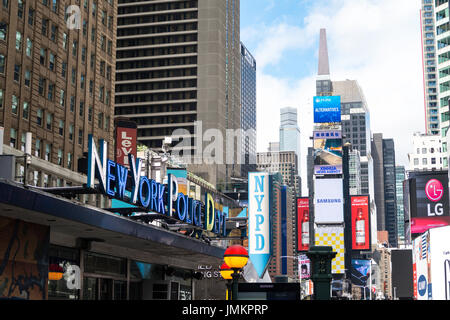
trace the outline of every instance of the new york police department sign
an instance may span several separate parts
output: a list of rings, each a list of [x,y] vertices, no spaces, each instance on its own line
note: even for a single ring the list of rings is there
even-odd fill
[[[267,267],[271,256],[271,239],[270,206],[271,202],[270,195],[270,176],[268,173],[260,172],[255,172],[253,173],[249,173],[248,180],[248,231],[249,253],[249,257],[260,278],[262,278]]]
[[[178,186],[177,179],[173,174],[168,174],[168,181],[167,185],[159,183],[141,174],[142,160],[129,154],[129,167],[121,165],[107,158],[107,142],[103,140],[99,140],[99,150],[98,152],[92,135],[88,136],[88,167],[87,188],[95,188],[95,179],[98,179],[101,192],[112,198],[123,201],[136,206],[150,213],[158,213],[214,233],[220,236],[226,236],[226,218],[224,213],[219,210],[215,209],[215,204],[213,196],[209,193],[205,193],[205,202],[198,201],[178,192]],[[126,196],[126,190],[131,192],[130,197]],[[131,185],[127,185],[127,180],[131,181]]]

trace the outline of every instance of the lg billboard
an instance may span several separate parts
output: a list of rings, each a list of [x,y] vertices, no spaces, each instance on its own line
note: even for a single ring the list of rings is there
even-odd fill
[[[450,225],[449,202],[448,179],[447,172],[432,172],[425,174],[412,174],[409,180],[409,197],[410,201],[409,206],[410,212],[411,234],[423,233],[431,228]]]

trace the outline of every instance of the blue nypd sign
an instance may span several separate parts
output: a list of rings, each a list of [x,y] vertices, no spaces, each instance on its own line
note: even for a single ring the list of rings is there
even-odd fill
[[[271,234],[271,221],[270,176],[268,173],[260,172],[249,173],[248,180],[248,237],[249,257],[260,278],[262,278],[270,260],[272,251]]]
[[[337,123],[341,122],[341,96],[315,96],[313,105],[314,109],[314,123]]]
[[[142,160],[129,153],[129,168],[107,158],[107,142],[99,139],[99,148],[98,152],[92,135],[88,136],[88,160],[87,187],[95,189],[95,179],[97,179],[102,193],[114,199],[120,200],[137,207],[142,211],[164,215],[182,222],[222,236],[226,236],[226,214],[215,208],[215,202],[211,193],[205,193],[205,202],[203,203],[179,192],[177,179],[173,174],[168,174],[168,181],[167,185],[159,183],[141,174]]]

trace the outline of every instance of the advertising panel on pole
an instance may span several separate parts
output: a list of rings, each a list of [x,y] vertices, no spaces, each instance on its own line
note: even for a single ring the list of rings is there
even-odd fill
[[[315,246],[332,246],[333,251],[337,253],[335,257],[332,261],[332,274],[345,274],[345,253],[344,232],[344,228],[341,226],[317,226],[315,232]]]
[[[260,278],[262,278],[270,260],[271,254],[271,219],[270,215],[271,209],[271,194],[270,190],[271,186],[269,173],[263,172],[251,172],[248,176],[248,237],[249,257]]]
[[[410,200],[409,208],[411,215],[411,233],[414,234],[423,233],[431,228],[446,226],[450,225],[449,200],[448,182],[447,171],[443,172],[435,172],[428,174],[416,174],[409,180]]]
[[[116,148],[115,153],[116,162],[117,164],[129,166],[128,158],[128,154],[132,154],[136,159],[137,155],[137,128],[123,127],[119,124],[116,128],[116,145],[115,143]]]
[[[309,251],[309,240],[310,242],[309,229],[309,198],[297,198],[297,251]]]
[[[351,280],[352,284],[363,288],[369,288],[368,284],[369,276],[370,278],[371,266],[371,260],[352,259],[351,264],[351,273],[350,271]]]
[[[323,224],[334,223],[344,223],[343,210],[343,179],[315,179],[314,207],[314,222]]]
[[[314,123],[337,123],[341,122],[341,96],[315,96],[313,105],[314,109]]]
[[[352,250],[371,250],[371,238],[370,209],[370,203],[368,195],[363,195],[359,196],[351,196],[350,200],[351,204],[352,244]]]
[[[302,271],[299,272],[300,276],[300,279],[309,279],[310,277],[310,261],[306,254],[302,254],[298,256],[298,260],[299,266],[298,264],[298,269]]]
[[[313,135],[314,143],[314,174],[318,175],[335,174],[342,174],[342,160],[343,156],[342,145],[342,135],[341,130],[322,130],[320,131],[314,131]]]

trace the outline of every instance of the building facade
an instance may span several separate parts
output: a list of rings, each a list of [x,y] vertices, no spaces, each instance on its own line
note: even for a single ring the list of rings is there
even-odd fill
[[[432,135],[440,135],[439,126],[440,120],[439,122],[438,89],[437,55],[436,42],[437,36],[440,36],[444,32],[445,32],[441,25],[441,20],[439,16],[435,16],[435,0],[422,0],[422,5],[420,13],[421,25],[422,52],[423,70],[424,96],[424,101],[426,133]],[[438,1],[438,5],[443,2],[448,2],[446,1]],[[440,27],[436,28],[436,23],[439,23]],[[443,57],[439,57],[440,62]]]
[[[96,139],[103,139],[110,142],[109,157],[113,155],[112,143],[114,127],[113,99],[115,91],[115,56],[117,1],[82,1],[77,8],[79,16],[67,11],[71,2],[67,0],[39,1],[8,1],[4,0],[0,6],[0,126],[4,127],[4,138],[2,143],[26,152],[33,156],[74,171],[78,171],[78,161],[87,150],[88,135],[92,134]],[[68,19],[74,19],[75,26],[68,28]],[[31,139],[26,137],[31,134]]]
[[[424,171],[443,170],[444,166],[444,160],[446,157],[446,153],[442,152],[442,141],[441,136],[435,135],[422,134],[418,132],[414,133],[413,140],[413,149],[412,153],[408,154],[409,162],[409,171]]]
[[[241,128],[245,134],[241,138],[241,149],[240,153],[241,159],[241,177],[247,177],[249,172],[256,171],[256,61],[246,47],[241,42]]]
[[[377,231],[388,231],[389,237],[389,242],[392,247],[397,247],[398,243],[397,229],[397,207],[396,190],[395,151],[393,139],[383,139],[383,135],[378,133],[373,133],[372,148],[374,156],[374,170],[375,192],[375,199],[377,211]]]
[[[241,55],[240,36],[240,5],[239,0],[214,0],[154,1],[138,2],[131,0],[122,0],[118,5],[117,50],[117,75],[115,107],[115,115],[130,118],[138,123],[138,141],[153,149],[161,149],[163,138],[170,135],[174,140],[172,152],[177,149],[194,157],[189,169],[215,185],[222,183],[226,184],[230,177],[240,175],[240,168],[237,164],[235,147],[230,148],[234,162],[226,165],[227,149],[226,145],[221,148],[219,159],[224,159],[218,164],[206,164],[202,152],[210,143],[203,135],[209,129],[217,129],[225,139],[227,129],[237,130],[240,126]],[[187,143],[179,147],[176,140]]]
[[[396,166],[395,170],[396,178],[396,189],[397,211],[397,223],[398,245],[400,247],[405,245],[405,218],[404,201],[403,203],[404,198],[403,194],[404,194],[403,182],[405,181],[406,177],[406,172],[404,166]]]

